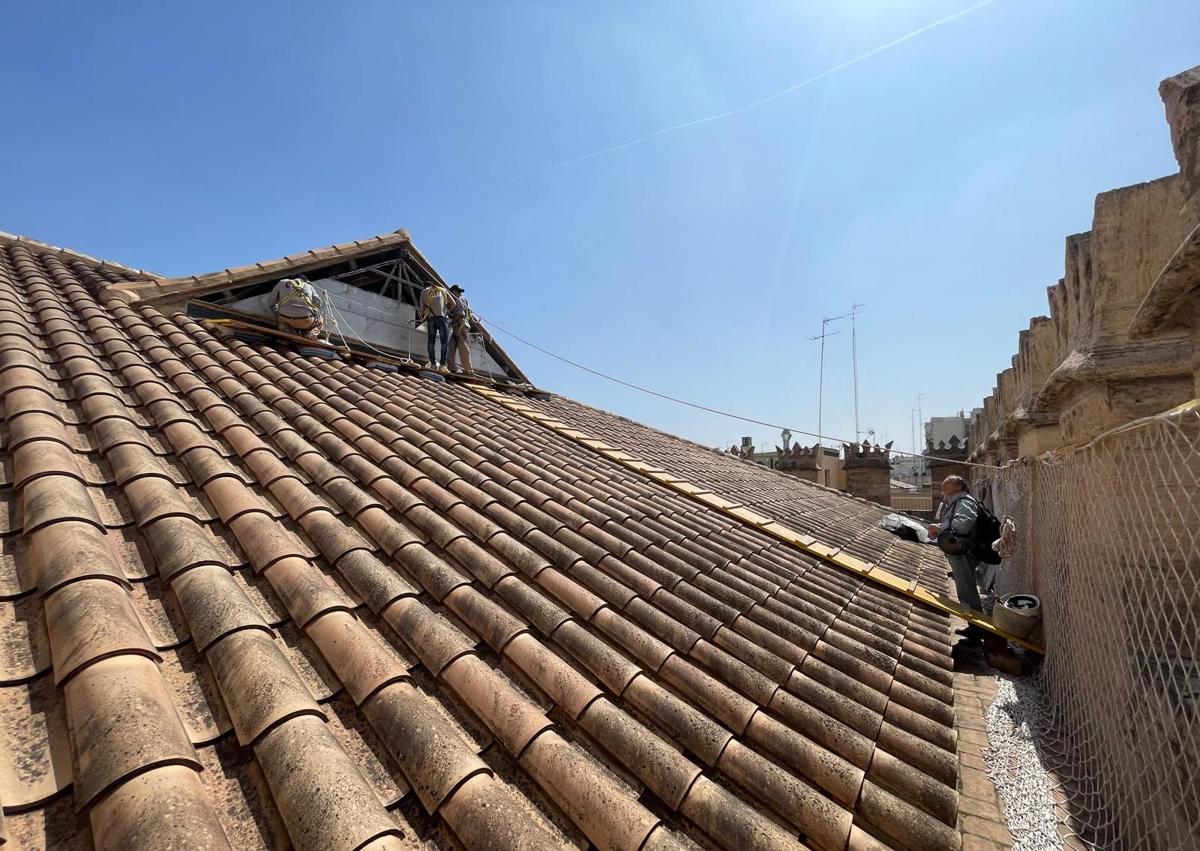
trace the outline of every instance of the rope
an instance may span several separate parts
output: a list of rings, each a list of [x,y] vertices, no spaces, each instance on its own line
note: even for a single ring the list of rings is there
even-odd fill
[[[485,318],[471,310],[481,323],[485,323],[529,347],[582,371],[637,391],[697,410],[752,424],[780,430],[786,429],[796,434],[854,445],[860,442],[827,435],[819,435],[814,432],[748,417],[686,400],[644,387],[582,364],[548,350]],[[954,464],[981,469],[1001,469],[997,466],[910,452],[898,449],[890,449],[893,455]],[[343,296],[338,296],[357,308],[375,309]],[[358,338],[353,338],[375,351],[369,344]],[[336,305],[328,302],[336,311]],[[411,342],[408,349],[411,355]]]
[[[347,336],[342,330],[338,317],[345,320],[345,318],[330,297],[329,293],[323,289],[318,289],[326,308],[324,312],[325,318],[331,321],[334,328],[334,333],[348,346],[347,339],[353,339],[375,353],[390,359],[396,359],[395,355],[379,350],[362,338],[352,335]],[[350,326],[350,322],[346,319],[346,325]],[[411,344],[408,352],[411,356]],[[347,299],[351,304],[355,303]],[[355,305],[361,307],[366,305]]]
[[[644,387],[582,364],[548,350],[481,316],[481,322],[486,321],[492,327],[520,342],[546,355],[585,372],[626,387],[658,398],[691,408],[752,424],[782,430],[786,429],[793,433],[820,439],[824,438],[852,445],[860,442],[827,435],[822,435],[792,427],[748,417],[679,398]],[[943,462],[984,469],[1001,469],[995,465],[982,464],[892,449],[891,454],[927,460]]]

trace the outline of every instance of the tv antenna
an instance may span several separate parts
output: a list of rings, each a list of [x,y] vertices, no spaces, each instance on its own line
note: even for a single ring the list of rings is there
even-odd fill
[[[857,363],[856,332],[856,317],[861,313],[861,309],[866,304],[853,303],[849,316],[852,322],[852,353],[853,375],[855,427],[855,440],[859,441],[861,434],[859,423],[859,397]]]
[[[823,378],[825,343],[826,338],[840,333],[839,331],[828,331],[828,324],[846,317],[846,315],[830,317],[823,317],[820,334],[807,338],[811,340],[820,340],[819,373],[818,414],[818,454],[820,469],[824,471],[823,452],[820,448],[823,444]]]

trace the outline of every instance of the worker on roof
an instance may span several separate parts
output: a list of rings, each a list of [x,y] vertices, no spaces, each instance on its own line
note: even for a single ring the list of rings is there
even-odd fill
[[[307,337],[314,340],[323,340],[324,334],[323,301],[312,284],[303,276],[281,279],[273,289],[270,298],[271,306],[276,315],[278,330]]]
[[[436,281],[420,293],[418,322],[426,325],[428,360],[428,368],[448,373],[447,360],[449,341],[449,317],[456,301],[454,295],[441,283]],[[440,336],[440,359],[437,350],[437,341]]]
[[[450,324],[451,332],[449,352],[448,367],[451,372],[461,371],[464,375],[474,375],[469,348],[469,334],[471,330],[473,317],[471,313],[469,304],[464,295],[465,289],[456,283],[449,288],[454,298],[454,303],[450,311]],[[457,369],[455,363],[456,355],[461,364],[461,370]]]
[[[938,513],[938,522],[928,526],[928,533],[946,555],[959,602],[976,614],[983,614],[985,607],[979,592],[981,583],[989,591],[995,574],[994,568],[981,575],[981,560],[971,548],[970,543],[981,513],[979,502],[966,490],[966,482],[961,476],[949,475],[940,483],[943,497]],[[986,632],[969,623],[965,629],[958,630],[968,644],[979,644]]]

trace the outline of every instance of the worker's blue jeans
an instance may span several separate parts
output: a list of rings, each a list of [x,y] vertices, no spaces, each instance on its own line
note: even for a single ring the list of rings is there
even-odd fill
[[[953,579],[959,601],[963,606],[978,611],[983,611],[983,606],[980,596],[977,582],[976,567],[979,563],[973,556],[962,554],[958,555],[946,555],[952,569]]]
[[[427,320],[427,336],[428,358],[431,364],[435,363],[446,364],[449,342],[449,329],[447,317],[433,316]],[[440,349],[440,358],[435,357],[435,344],[439,335],[441,344]]]

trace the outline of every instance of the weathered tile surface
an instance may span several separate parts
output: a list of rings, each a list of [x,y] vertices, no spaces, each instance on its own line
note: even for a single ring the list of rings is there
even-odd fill
[[[18,847],[337,848],[465,847],[732,848],[960,848],[959,762],[947,618],[812,558],[603,458],[463,387],[220,337],[184,316],[126,304],[108,286],[134,274],[11,243],[0,248],[0,386],[5,526],[0,531],[0,796],[8,839]],[[867,531],[878,509],[823,491],[781,519],[926,580],[921,554]],[[771,511],[791,503],[771,473],[740,470],[712,489]],[[660,439],[632,428],[604,438],[654,460]],[[563,418],[604,425],[580,406],[556,401]],[[750,500],[756,474],[772,497]]]

